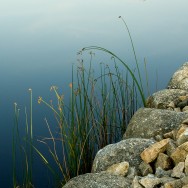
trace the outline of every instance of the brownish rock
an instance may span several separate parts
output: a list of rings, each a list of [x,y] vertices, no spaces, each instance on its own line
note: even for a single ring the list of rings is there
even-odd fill
[[[149,163],[153,161],[157,158],[158,154],[164,152],[166,150],[167,146],[168,142],[169,144],[169,140],[168,138],[166,139],[161,140],[163,141],[157,142],[151,145],[142,152],[140,156],[141,156],[142,160],[146,162],[147,163]]]
[[[143,176],[147,176],[148,174],[152,174],[153,172],[153,170],[151,166],[147,163],[143,161],[142,161],[140,165],[139,164],[139,169],[142,175]]]
[[[172,168],[173,164],[172,163],[172,159],[167,155],[163,153],[159,153],[159,154],[156,161],[155,166],[155,168],[161,167],[163,170],[170,170],[168,169]]]
[[[175,164],[178,164],[180,162],[184,162],[186,157],[188,153],[188,142],[186,142],[176,148],[173,153],[172,153],[170,157],[172,158]]]
[[[164,188],[182,188],[183,184],[181,180],[180,179],[176,179],[178,180],[171,181],[164,184]]]
[[[165,137],[163,138],[167,138],[176,139],[177,130],[173,130],[169,132],[164,134],[163,136]]]
[[[188,175],[188,156],[187,154],[185,161],[185,173],[187,177]],[[187,183],[188,183],[188,182],[187,181]]]
[[[114,164],[111,166],[107,168],[106,172],[114,175],[125,176],[127,175],[129,168],[129,163],[125,161],[126,162],[122,162],[120,163]]]
[[[188,141],[188,127],[184,130],[185,131],[181,133],[178,138],[176,142],[177,143],[177,147],[178,146]]]
[[[181,124],[181,125],[177,132],[176,137],[176,141],[178,139],[183,132],[185,132],[185,131],[188,127],[188,125],[184,124]]]
[[[166,149],[166,152],[168,156],[172,156],[171,155],[175,150],[177,148],[176,143],[174,140],[170,139],[169,138],[169,142]]]
[[[171,176],[177,178],[181,178],[185,176],[184,172],[185,164],[184,162],[181,162],[177,164],[173,169]]]
[[[186,95],[182,96],[179,96],[178,99],[180,99],[182,101],[186,100],[187,98],[188,100],[188,96]]]

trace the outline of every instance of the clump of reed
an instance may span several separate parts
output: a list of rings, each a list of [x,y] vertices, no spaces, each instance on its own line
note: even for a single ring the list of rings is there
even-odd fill
[[[86,66],[81,58],[75,74],[72,71],[72,81],[70,85],[70,98],[69,103],[65,102],[64,96],[59,94],[58,88],[54,86],[51,88],[54,92],[57,100],[56,104],[52,103],[48,103],[40,96],[38,102],[46,105],[53,111],[58,127],[58,135],[56,138],[51,130],[50,126],[46,120],[47,127],[50,134],[50,138],[39,140],[47,146],[51,155],[56,163],[58,168],[62,175],[63,181],[61,182],[61,186],[67,182],[71,178],[83,173],[91,172],[92,163],[98,150],[109,144],[119,141],[122,137],[132,116],[139,106],[145,106],[145,98],[142,83],[141,75],[137,58],[131,35],[127,25],[124,20],[120,17],[125,25],[128,32],[132,47],[136,68],[132,70],[129,65],[115,54],[105,48],[94,46],[84,48],[77,54],[82,55],[85,51],[89,51],[90,59],[88,68],[85,68]],[[102,62],[97,75],[93,69],[93,63],[94,55],[93,51],[98,51],[107,53],[113,63],[112,67]],[[38,151],[44,162],[49,165],[48,158]],[[50,139],[54,146],[50,148],[48,142]],[[57,147],[57,142],[61,142],[61,148]],[[57,150],[61,150],[61,158],[58,154]],[[123,66],[123,72],[119,67]]]
[[[49,132],[49,136],[39,140],[38,141],[46,146],[51,157],[44,154],[33,144],[32,147],[52,173],[57,183],[56,187],[61,187],[71,178],[83,173],[91,172],[92,164],[97,151],[109,144],[117,142],[121,139],[134,112],[141,106],[145,106],[145,99],[140,70],[132,38],[127,25],[125,21],[120,16],[128,32],[130,40],[136,67],[132,70],[127,62],[118,57],[116,54],[105,48],[94,46],[84,48],[77,54],[83,56],[87,50],[89,53],[89,63],[85,64],[83,60],[79,58],[79,64],[76,69],[72,68],[72,80],[69,86],[70,88],[70,95],[68,99],[62,94],[60,92],[56,86],[52,86],[51,89],[54,93],[56,102],[48,101],[39,96],[38,103],[40,104],[44,104],[52,110],[56,124],[56,129],[54,132],[54,124],[53,127],[45,117],[45,123]],[[109,61],[112,61],[112,67],[104,63],[100,63],[97,72],[93,69],[94,54],[94,51],[106,53],[109,57]],[[51,163],[51,158],[56,165],[55,169]],[[123,66],[123,70],[119,67]]]
[[[100,75],[95,79],[91,66],[87,71],[82,63],[77,69],[77,74],[75,80],[73,76],[72,83],[69,85],[70,89],[70,100],[68,104],[64,101],[64,96],[58,93],[58,88],[54,86],[52,88],[56,96],[57,102],[56,104],[48,103],[40,96],[38,102],[46,105],[53,111],[58,127],[58,133],[55,137],[46,118],[45,121],[50,134],[50,138],[45,138],[39,141],[48,146],[48,148],[50,153],[62,174],[64,180],[63,184],[73,177],[91,171],[92,163],[94,159],[96,152],[108,144],[114,143],[120,140],[125,131],[130,119],[138,107],[137,92],[134,81],[130,82],[127,73],[124,79],[116,63],[115,64],[115,72],[112,72],[108,65],[101,64],[100,69]],[[45,164],[49,164],[47,157],[38,151],[37,152],[42,158]],[[49,148],[49,140],[53,142],[53,147]],[[62,151],[60,156],[57,154],[60,149]],[[59,146],[58,142],[61,142],[61,149]]]
[[[12,159],[13,165],[13,187],[16,188],[22,188],[20,187],[27,188],[33,188],[32,170],[33,158],[33,125],[32,120],[33,122],[32,111],[32,91],[33,90],[29,89],[30,95],[30,109],[29,118],[28,115],[26,107],[25,110],[25,129],[23,134],[26,136],[22,139],[22,134],[20,134],[20,129],[24,128],[19,126],[21,125],[19,117],[20,115],[20,110],[18,107],[17,103],[14,103],[14,123],[13,130],[12,149],[12,153],[13,161]]]

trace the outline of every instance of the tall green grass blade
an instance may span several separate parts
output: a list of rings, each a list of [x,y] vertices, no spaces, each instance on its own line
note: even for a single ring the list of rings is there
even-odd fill
[[[146,106],[146,103],[144,93],[142,87],[139,83],[134,73],[126,63],[115,54],[112,52],[104,48],[97,46],[88,46],[90,47],[86,47],[82,49],[82,51],[91,50],[97,50],[102,51],[110,55],[120,61],[126,69],[127,69],[136,85],[140,94],[142,101],[143,105]]]

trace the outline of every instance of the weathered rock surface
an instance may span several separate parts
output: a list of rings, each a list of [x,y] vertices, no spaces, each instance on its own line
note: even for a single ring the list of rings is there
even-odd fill
[[[71,179],[63,188],[130,188],[130,183],[126,178],[121,176],[113,175],[106,173],[90,173],[82,175],[81,175]]]
[[[170,107],[174,108],[175,106],[176,105],[170,102],[172,102],[178,100],[181,96],[185,96],[187,93],[187,91],[179,89],[163,89],[165,90],[161,90],[153,94],[149,97],[148,98],[146,104],[147,102],[146,106],[149,108],[166,109],[168,109]]]
[[[135,138],[131,138],[129,139],[123,140],[115,144],[108,145],[102,149],[98,152],[93,163],[92,172],[99,172],[107,170],[107,168],[114,164],[122,162],[127,161],[131,167],[135,167],[137,170],[141,160],[140,153],[151,144],[155,143],[155,141],[150,139]]]
[[[173,75],[171,79],[168,84],[167,88],[172,89],[177,89],[188,90],[188,62],[187,62],[183,64]]]
[[[126,131],[123,137],[123,139],[132,138],[154,138],[158,135],[162,135],[173,130],[178,128],[180,124],[183,120],[188,118],[188,113],[183,113],[181,112],[179,113],[172,111],[160,109],[146,108],[140,108],[134,115],[130,121],[130,122]]]

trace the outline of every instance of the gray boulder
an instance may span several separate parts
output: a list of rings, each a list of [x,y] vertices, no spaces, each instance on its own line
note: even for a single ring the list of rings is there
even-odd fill
[[[130,180],[129,182],[127,178],[121,176],[113,175],[105,173],[87,173],[87,174],[76,176],[78,177],[73,178],[67,183],[66,184],[63,188],[129,188],[131,187]]]
[[[92,168],[92,172],[99,172],[104,171],[110,166],[114,164],[126,161],[129,162],[130,167],[135,167],[138,171],[138,167],[141,161],[140,153],[146,148],[156,142],[153,140],[149,139],[131,138],[133,139],[129,139],[123,140],[115,144],[111,144],[98,151],[94,160]]]
[[[173,101],[177,100],[179,97],[180,96],[185,96],[187,93],[187,91],[179,89],[164,89],[159,91],[155,93],[154,93],[149,97],[148,98],[146,104],[147,102],[146,106],[150,108],[167,109],[170,103]]]
[[[188,62],[187,62],[183,64],[182,67],[179,68],[173,75],[169,83],[168,84],[168,88],[171,89],[179,89],[188,90]]]
[[[130,121],[130,122],[126,131],[123,137],[123,139],[132,138],[148,138],[146,139],[152,138],[156,138],[157,135],[162,136],[166,133],[178,128],[182,121],[188,118],[188,113],[184,112],[178,112],[161,109],[145,108],[140,108],[134,115]]]

